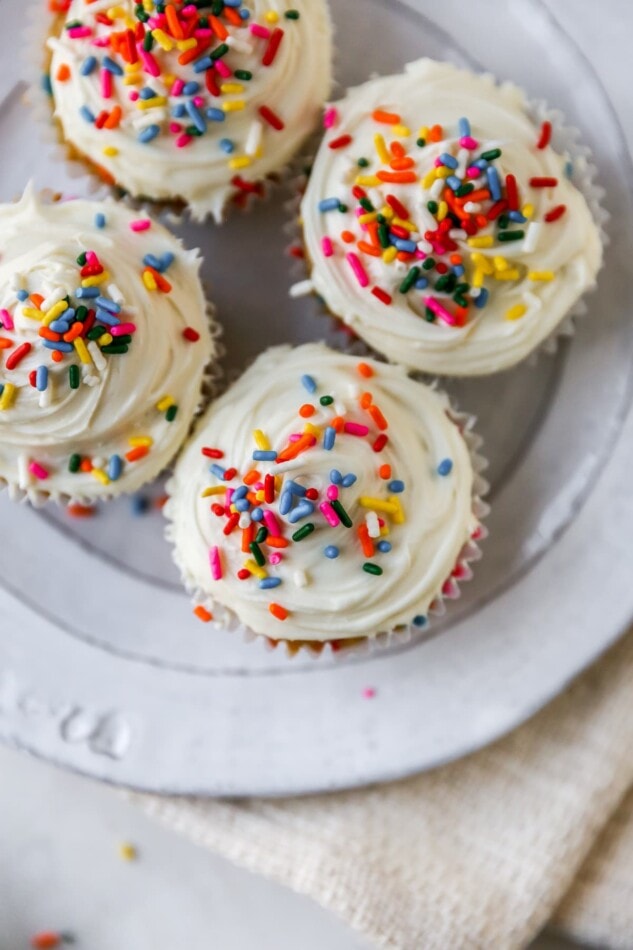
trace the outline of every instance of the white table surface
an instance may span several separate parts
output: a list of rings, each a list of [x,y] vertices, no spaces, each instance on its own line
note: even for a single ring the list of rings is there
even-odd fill
[[[65,929],[76,935],[78,950],[154,950],[158,947],[238,950],[367,950],[366,943],[309,901],[240,869],[149,822],[112,790],[61,772],[6,749],[0,752],[0,950],[28,948],[30,935],[41,929]],[[627,25],[633,25],[633,9],[628,0],[611,0],[607,7],[588,0],[547,0],[549,7],[593,60],[620,116],[632,148],[633,144],[633,100],[623,70],[629,60]],[[433,17],[449,26],[458,4],[454,1],[433,5]],[[139,859],[131,864],[120,860],[118,845],[129,840],[139,849]],[[562,950],[569,945],[550,938],[540,938],[533,950]],[[474,0],[488,14],[497,0]],[[418,0],[423,8],[428,0]]]

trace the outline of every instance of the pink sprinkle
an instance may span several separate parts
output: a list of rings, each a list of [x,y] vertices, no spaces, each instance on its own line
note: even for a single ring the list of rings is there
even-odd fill
[[[112,80],[112,75],[110,71],[102,68],[101,73],[101,94],[103,98],[107,99],[111,98],[113,85]]]
[[[233,488],[227,488],[225,495],[225,504],[227,508],[230,507],[234,490]]]
[[[151,226],[151,220],[147,219],[138,219],[130,222],[130,229],[135,232],[140,232],[148,230]]]
[[[29,465],[29,470],[37,479],[44,480],[48,478],[49,474],[48,470],[38,463],[32,460]]]
[[[428,296],[424,298],[424,302],[427,307],[442,320],[450,325],[456,325],[457,321],[455,316],[454,316],[447,310],[432,296]]]
[[[443,167],[444,164],[441,158],[438,156],[434,161],[434,165],[436,168]]]
[[[211,572],[213,579],[217,581],[221,579],[223,575],[219,549],[217,546],[213,546],[209,552],[209,556]]]
[[[143,48],[142,43],[137,46],[138,53],[146,72],[155,77],[160,76],[160,68],[157,62],[153,56]]]
[[[420,248],[417,248],[415,252],[415,258],[419,260],[425,260],[427,256],[426,252],[422,251]]]
[[[204,39],[204,40],[212,38],[214,34],[211,29],[203,28],[198,28],[194,31],[193,36],[198,39]]]
[[[375,698],[376,694],[376,689],[372,687],[365,687],[362,691],[362,697],[365,699],[370,699]]]
[[[203,97],[199,96],[195,96],[193,100],[195,106],[199,108],[201,108],[205,105],[205,101]]]
[[[185,134],[181,134],[176,140],[175,145],[179,148],[183,148],[187,146],[192,140],[192,136]]]
[[[366,288],[369,284],[369,279],[365,270],[359,259],[355,253],[350,252],[345,256],[352,269],[361,287]]]
[[[88,37],[92,35],[92,31],[89,27],[85,26],[78,26],[70,29],[65,32],[67,36],[73,39],[84,38]]]
[[[281,529],[272,511],[267,509],[263,513],[263,519],[270,533],[274,537],[281,537]]]
[[[250,25],[250,32],[254,35],[267,40],[270,36],[270,32],[267,28],[256,23]]]
[[[339,496],[339,491],[337,485],[329,485],[327,491],[327,497],[330,501],[337,500]]]
[[[332,242],[330,238],[324,235],[321,242],[322,250],[325,257],[328,258],[333,255],[333,247]]]
[[[91,45],[100,48],[110,47],[110,40],[109,36],[104,36],[102,37],[96,37],[91,41]]]
[[[214,64],[216,70],[220,75],[222,77],[226,79],[230,78],[233,75],[231,70],[222,59],[217,59]]]
[[[171,124],[170,122],[169,129],[170,133],[174,134],[175,135],[182,131],[182,125],[176,122],[172,122]]]
[[[329,107],[324,114],[323,121],[323,125],[325,129],[330,129],[334,127],[338,120],[338,113],[335,107]]]
[[[479,147],[479,142],[470,136],[463,136],[460,140],[460,146],[468,150],[473,150]]]
[[[320,503],[319,508],[330,525],[330,526],[335,527],[340,523],[340,519],[331,505],[329,501]]]
[[[5,329],[10,330],[14,330],[14,322],[12,317],[10,313],[5,309],[0,309],[0,319]]]
[[[295,443],[299,441],[302,437],[303,436],[299,433],[293,433],[289,436],[289,440],[291,443]]]
[[[278,565],[283,560],[283,555],[279,552],[274,552],[269,556],[269,561],[271,565]]]
[[[109,330],[110,334],[114,337],[135,333],[137,329],[135,323],[123,323],[110,327]]]
[[[139,98],[139,92],[136,90],[131,90],[129,94],[129,100],[133,102],[136,102]]]
[[[350,422],[346,422],[344,425],[344,431],[348,434],[360,437],[366,436],[369,432],[368,426],[361,424]]]
[[[185,82],[180,78],[176,78],[172,86],[170,94],[173,96],[179,96],[184,88]]]
[[[467,169],[466,173],[467,177],[472,179],[478,177],[481,173],[480,169],[472,166]]]
[[[196,6],[192,4],[189,4],[183,7],[180,14],[186,17],[190,17],[196,14],[197,10]]]
[[[88,265],[99,265],[100,263],[98,258],[95,252],[91,250],[86,252],[86,260]]]

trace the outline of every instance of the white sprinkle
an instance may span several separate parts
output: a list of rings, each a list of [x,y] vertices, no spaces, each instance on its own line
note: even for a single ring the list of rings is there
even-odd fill
[[[462,229],[454,228],[449,231],[449,236],[454,240],[465,240],[468,236],[466,231]]]
[[[308,574],[303,570],[298,570],[293,573],[293,581],[296,587],[303,588],[307,586],[309,582]]]
[[[353,399],[357,399],[360,394],[360,388],[359,384],[355,382],[350,382],[347,387],[349,397]]]
[[[23,453],[18,456],[18,484],[20,489],[26,489],[31,482],[31,475],[29,471],[29,458]]]
[[[105,467],[107,461],[102,456],[96,456],[91,459],[93,468],[101,469]]]
[[[238,523],[239,529],[246,529],[250,526],[251,518],[248,512],[243,512],[240,516]]]
[[[380,538],[380,528],[378,514],[374,511],[369,511],[366,515],[365,519],[368,531],[369,538]]]
[[[39,393],[39,408],[47,408],[51,405],[52,401],[53,377],[49,373],[47,388]]]
[[[106,368],[107,362],[100,349],[95,341],[90,341],[87,346],[89,352],[98,371],[103,372]]]
[[[123,304],[123,295],[119,289],[116,284],[110,283],[107,289],[108,294],[113,301],[118,304]]]
[[[464,205],[464,210],[469,213],[479,213],[482,209],[482,204],[475,202],[466,202]]]
[[[263,123],[258,120],[254,120],[251,125],[248,132],[244,148],[245,154],[249,156],[255,156],[259,149],[262,141],[263,133]]]
[[[445,185],[444,179],[440,178],[435,180],[430,189],[429,194],[432,199],[436,200],[440,198],[443,192]]]
[[[291,298],[297,298],[311,294],[314,290],[314,285],[312,281],[308,279],[296,283],[290,287],[289,294]]]
[[[536,249],[540,236],[543,225],[537,222],[532,222],[528,224],[523,244],[523,249],[524,253],[531,253]]]
[[[66,293],[63,288],[59,287],[51,293],[42,303],[41,308],[42,312],[46,313],[66,296]]]
[[[224,41],[228,46],[233,48],[235,51],[243,53],[247,55],[252,55],[254,51],[253,45],[233,36],[229,36]]]

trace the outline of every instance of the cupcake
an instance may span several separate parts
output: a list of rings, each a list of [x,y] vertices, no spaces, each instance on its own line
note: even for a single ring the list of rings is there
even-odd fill
[[[332,351],[322,344],[307,344],[294,349],[286,345],[263,352],[247,372],[206,412],[178,462],[168,487],[168,534],[187,589],[193,593],[199,616],[226,624],[236,618],[251,631],[274,640],[316,646],[374,637],[412,624],[425,625],[429,609],[444,596],[455,595],[457,578],[468,576],[464,561],[473,556],[472,538],[479,536],[480,504],[475,496],[481,488],[465,438],[445,396],[407,377],[405,369]]]
[[[162,226],[112,201],[101,203],[78,200],[46,204],[29,187],[18,204],[0,205],[0,481],[15,498],[89,502],[134,490],[157,475],[171,460],[187,435],[200,400],[205,369],[214,351],[204,297],[198,275],[200,259],[196,251],[188,251]]]
[[[71,0],[65,13],[54,20],[48,43],[46,73],[59,133],[72,158],[85,159],[101,176],[133,197],[188,207],[198,220],[210,214],[221,221],[228,200],[260,191],[262,180],[283,170],[314,126],[331,88],[331,27],[326,0],[250,0],[199,4],[177,0],[171,3],[97,0]]]
[[[352,90],[326,114],[329,128],[318,151],[300,211],[312,281],[302,286],[316,290],[331,311],[377,351],[406,366],[425,372],[462,376],[491,374],[517,364],[557,332],[584,292],[593,287],[603,258],[598,207],[592,211],[576,180],[590,191],[591,173],[583,153],[574,164],[551,144],[565,135],[548,120],[536,121],[523,93],[511,84],[498,85],[491,76],[474,74],[447,64],[424,59],[409,65],[402,75],[378,78]]]

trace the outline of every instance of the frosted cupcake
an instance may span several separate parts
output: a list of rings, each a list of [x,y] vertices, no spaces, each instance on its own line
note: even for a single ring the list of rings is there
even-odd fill
[[[326,0],[252,0],[199,4],[177,1],[170,3],[97,0],[71,0],[66,13],[56,19],[48,45],[47,76],[61,138],[70,148],[71,156],[86,159],[106,179],[134,197],[189,206],[196,219],[210,214],[220,221],[229,199],[261,190],[261,181],[285,167],[316,123],[331,84],[331,27]]]
[[[489,374],[516,365],[555,333],[585,291],[593,287],[602,261],[601,231],[584,195],[573,180],[587,181],[586,160],[580,158],[574,166],[552,146],[556,132],[549,121],[534,122],[524,95],[518,88],[429,59],[410,64],[402,75],[376,79],[352,90],[327,113],[329,128],[318,151],[301,210],[305,243],[311,270],[311,287],[321,296],[330,310],[380,353],[413,369],[460,376]]]
[[[409,378],[401,367],[357,359],[331,350],[319,343],[296,347],[278,347],[263,353],[243,376],[206,412],[180,458],[168,487],[168,537],[173,541],[176,559],[202,619],[226,622],[236,618],[249,629],[271,639],[318,645],[370,637],[414,623],[424,625],[430,607],[445,595],[454,595],[458,578],[468,575],[465,560],[473,556],[472,539],[480,534],[477,492],[483,487],[474,470],[469,448],[446,397]]]
[[[204,372],[214,352],[205,302],[198,275],[200,260],[196,251],[188,251],[160,225],[145,216],[140,218],[120,204],[79,201],[43,203],[29,187],[19,203],[0,206],[0,482],[16,498],[92,501],[134,490],[157,475],[171,460],[187,434],[200,401]]]

